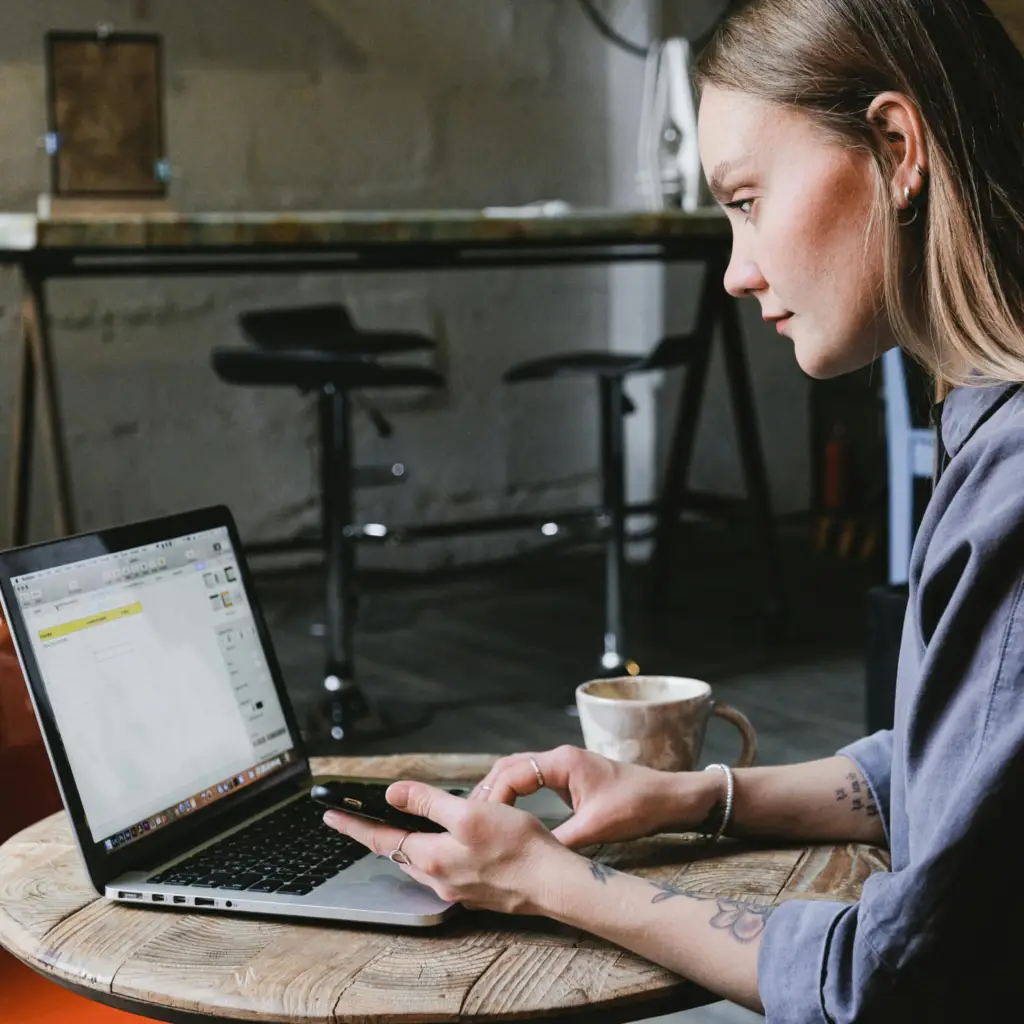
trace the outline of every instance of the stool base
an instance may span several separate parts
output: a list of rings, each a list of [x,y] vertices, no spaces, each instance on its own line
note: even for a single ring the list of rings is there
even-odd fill
[[[400,701],[377,702],[368,697],[361,687],[348,679],[339,690],[330,691],[325,686],[323,698],[307,714],[303,731],[307,747],[315,754],[342,754],[362,743],[401,737],[424,727],[433,717],[434,711],[429,705]]]

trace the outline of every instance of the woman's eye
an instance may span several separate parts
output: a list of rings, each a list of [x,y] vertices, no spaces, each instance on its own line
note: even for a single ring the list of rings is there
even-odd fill
[[[749,217],[752,212],[753,199],[743,199],[731,201],[725,204],[726,208],[731,209],[736,209]]]

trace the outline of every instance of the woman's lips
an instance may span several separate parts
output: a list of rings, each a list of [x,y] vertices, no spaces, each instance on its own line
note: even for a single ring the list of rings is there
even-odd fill
[[[781,318],[776,321],[776,325],[777,331],[781,334],[785,334],[785,328],[792,318],[793,314],[788,315],[788,316]]]

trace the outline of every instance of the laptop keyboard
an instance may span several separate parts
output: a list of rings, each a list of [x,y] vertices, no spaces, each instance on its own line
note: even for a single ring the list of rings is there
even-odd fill
[[[151,878],[149,882],[169,885],[295,895],[306,895],[370,853],[367,848],[323,824],[324,808],[307,798],[295,801]]]

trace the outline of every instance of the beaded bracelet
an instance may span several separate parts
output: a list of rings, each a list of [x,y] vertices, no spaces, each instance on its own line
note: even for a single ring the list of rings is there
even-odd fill
[[[709,837],[709,842],[717,843],[724,836],[732,815],[734,798],[734,775],[730,766],[723,764],[711,764],[706,767],[705,771],[717,770],[722,772],[726,775],[727,789],[725,810],[719,828],[713,837]]]

